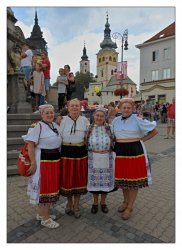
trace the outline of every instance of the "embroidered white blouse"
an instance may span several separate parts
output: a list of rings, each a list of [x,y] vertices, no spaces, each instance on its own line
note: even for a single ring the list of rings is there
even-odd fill
[[[151,122],[147,120],[144,119],[144,120],[138,117],[134,114],[132,114],[129,118],[125,119],[122,119],[122,116],[119,116],[114,119],[112,123],[114,135],[115,135],[116,139],[126,139],[137,138],[141,138],[146,135],[155,128],[156,128],[156,123],[155,121]]]
[[[88,150],[101,151],[109,150],[110,148],[110,138],[106,131],[105,126],[99,126],[95,124],[91,133],[91,134],[89,138],[88,145]]]
[[[87,129],[89,125],[89,123],[88,119],[80,115],[76,121],[75,134],[73,129],[74,125],[74,121],[68,116],[63,116],[63,118],[61,121],[60,128],[62,139],[62,141],[65,143],[79,143],[84,141],[85,134]]]

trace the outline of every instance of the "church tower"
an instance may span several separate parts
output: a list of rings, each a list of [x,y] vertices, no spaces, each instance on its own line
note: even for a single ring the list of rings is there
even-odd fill
[[[117,47],[116,43],[111,40],[111,34],[110,36],[111,31],[109,22],[108,21],[108,12],[106,16],[106,21],[104,33],[104,39],[100,44],[101,49],[99,51],[97,54],[97,82],[102,82],[104,88],[106,86],[111,77],[115,74],[115,70],[117,66],[118,58],[118,52],[115,50]]]
[[[90,60],[88,60],[88,57],[86,53],[85,41],[84,43],[83,54],[81,58],[82,60],[80,62],[80,73],[87,74],[85,73],[90,72]]]
[[[42,36],[43,32],[41,30],[39,24],[38,26],[38,22],[37,11],[35,11],[35,23],[32,30],[31,35],[30,37],[25,40],[29,43],[29,44],[32,50],[36,52],[41,53],[43,51],[47,51],[47,45],[46,47],[47,42],[45,40]]]

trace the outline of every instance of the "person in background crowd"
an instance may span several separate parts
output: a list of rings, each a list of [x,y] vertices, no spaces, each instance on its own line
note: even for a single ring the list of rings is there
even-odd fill
[[[22,46],[21,58],[20,71],[24,73],[25,74],[24,83],[25,88],[27,91],[27,98],[29,98],[30,94],[30,86],[29,84],[30,76],[32,69],[32,60],[33,54],[30,48],[29,49],[29,45],[28,43],[24,43]]]
[[[116,115],[116,112],[114,102],[110,102],[108,106],[108,115],[107,119],[109,124],[111,124]]]
[[[93,193],[93,197],[94,199],[91,211],[94,214],[98,212],[98,204],[99,194],[101,194],[101,199],[100,203],[101,209],[103,213],[108,213],[108,208],[106,204],[106,197],[109,192],[113,191],[114,187],[114,164],[112,148],[114,138],[109,124],[106,124],[106,110],[102,108],[98,108],[94,113],[94,121],[88,129],[86,138],[88,150],[88,179],[87,190]]]
[[[48,96],[50,85],[50,70],[51,66],[50,61],[48,57],[48,54],[45,50],[43,53],[42,51],[41,58],[42,56],[41,64],[42,62],[42,67],[44,75],[44,81],[46,94],[45,99],[45,103],[49,102],[48,101]]]
[[[83,116],[80,116],[81,107],[79,99],[71,99],[68,104],[68,109],[69,113],[67,116],[63,116],[61,120],[60,127],[62,137],[61,156],[61,177],[60,194],[67,197],[67,203],[65,213],[71,215],[74,213],[75,218],[80,218],[80,209],[79,205],[80,201],[80,195],[87,193],[87,186],[88,160],[88,156],[86,147],[85,142],[85,137],[86,131],[89,125],[88,119]]]
[[[152,113],[153,110],[152,105],[151,105],[149,100],[147,99],[145,104],[142,106],[142,110],[140,111],[142,111],[143,119],[147,119],[147,120],[151,121]]]
[[[28,150],[31,162],[31,166],[26,173],[31,174],[28,181],[28,194],[30,198],[30,203],[37,206],[37,212],[36,219],[41,221],[41,225],[45,227],[53,229],[59,227],[59,223],[58,223],[53,220],[57,217],[54,215],[50,215],[50,209],[51,205],[56,203],[59,199],[60,177],[60,155],[61,137],[59,131],[59,126],[55,123],[53,121],[55,113],[52,105],[47,104],[39,107],[39,110],[41,115],[42,121],[29,131],[27,135],[23,136],[24,141],[28,143]]]
[[[67,92],[66,87],[68,84],[67,75],[66,77],[65,72],[63,68],[60,68],[59,71],[60,76],[58,76],[56,81],[58,86],[58,111],[59,111],[63,108],[64,108],[65,105],[66,93]]]
[[[131,98],[123,98],[120,102],[120,107],[122,115],[114,119],[112,123],[113,129],[114,134],[116,139],[114,152],[116,153],[115,164],[115,184],[117,188],[121,188],[123,192],[124,200],[122,205],[118,208],[118,212],[122,213],[122,220],[128,220],[132,213],[134,204],[138,194],[138,190],[144,187],[148,187],[151,183],[151,173],[148,158],[146,152],[145,146],[143,142],[147,141],[157,134],[156,125],[155,121],[151,122],[145,119],[142,119],[131,112],[133,112],[134,100]]]
[[[167,110],[167,137],[166,135],[165,139],[169,139],[170,132],[171,130],[171,138],[174,139],[175,137],[175,98],[173,98],[172,101],[172,103],[168,105]]]
[[[167,121],[167,110],[166,103],[163,103],[161,107],[161,121],[162,123],[166,123]]]
[[[44,75],[42,71],[42,64],[40,63],[36,63],[35,67],[35,71],[33,73],[33,91],[35,94],[36,103],[35,108],[36,111],[33,113],[38,113],[39,111],[39,106],[44,104],[45,90],[44,79]]]
[[[154,107],[154,121],[156,121],[156,123],[159,119],[159,111],[160,107],[158,102],[157,101]]]
[[[61,119],[63,116],[67,116],[69,114],[68,109],[69,108],[65,107],[64,108],[60,110],[60,115]]]
[[[74,75],[71,71],[70,73],[70,67],[69,65],[65,65],[64,67],[65,73],[67,77],[68,82],[67,89],[67,101],[71,100],[72,96],[72,92],[73,93],[75,89],[75,84]]]

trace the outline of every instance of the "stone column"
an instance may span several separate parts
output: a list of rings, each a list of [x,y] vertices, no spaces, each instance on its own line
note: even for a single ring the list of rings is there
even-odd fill
[[[26,92],[24,86],[23,80],[25,75],[19,72],[17,72],[11,75],[10,74],[8,75],[7,98],[7,104],[10,108],[9,114],[10,113],[32,113],[32,108],[30,103],[26,102]]]

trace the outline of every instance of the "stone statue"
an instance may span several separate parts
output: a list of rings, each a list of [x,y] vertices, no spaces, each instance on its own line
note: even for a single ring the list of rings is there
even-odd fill
[[[19,72],[20,68],[21,58],[21,51],[20,47],[16,44],[12,49],[13,50],[11,50],[9,55],[11,64],[13,68],[14,72]]]

